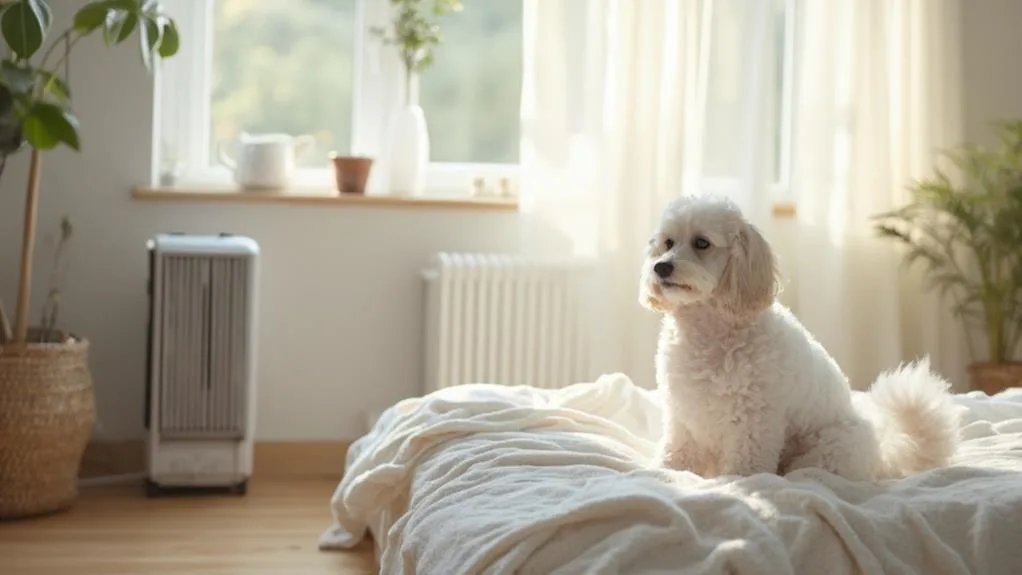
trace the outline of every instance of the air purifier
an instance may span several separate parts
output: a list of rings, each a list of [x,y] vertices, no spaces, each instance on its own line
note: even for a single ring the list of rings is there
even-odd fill
[[[146,495],[155,497],[169,490],[223,488],[244,495],[252,471],[256,404],[257,315],[260,253],[259,245],[251,238],[227,234],[195,235],[173,233],[155,235],[147,243],[149,267],[148,280],[149,307],[147,379],[145,409],[147,472]]]

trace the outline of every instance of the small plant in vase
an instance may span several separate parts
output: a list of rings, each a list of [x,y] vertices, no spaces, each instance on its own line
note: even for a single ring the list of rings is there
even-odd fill
[[[390,28],[374,27],[369,30],[387,45],[396,46],[404,73],[405,103],[392,120],[390,134],[390,147],[387,159],[390,192],[400,195],[420,195],[424,189],[430,154],[430,144],[427,124],[424,113],[419,103],[419,79],[422,72],[431,66],[434,60],[434,49],[441,41],[439,21],[443,16],[463,10],[463,4],[458,0],[389,0],[393,16]]]
[[[55,328],[59,291],[50,289],[41,326],[29,326],[30,297],[43,152],[62,146],[77,150],[81,149],[80,124],[74,112],[72,92],[68,83],[71,51],[85,38],[99,34],[108,47],[135,39],[144,65],[148,69],[156,59],[171,57],[178,51],[179,37],[175,22],[162,12],[157,0],[92,0],[78,8],[69,27],[51,35],[53,16],[49,0],[16,0],[0,3],[0,31],[7,49],[0,63],[0,177],[9,157],[26,149],[30,153],[24,212],[18,290],[12,327],[0,302],[0,519],[24,517],[68,509],[76,499],[78,469],[96,417],[87,340]],[[54,278],[59,280],[61,255],[71,234],[69,221],[62,226]],[[15,215],[2,213],[0,219]]]
[[[992,148],[970,145],[945,153],[958,173],[953,177],[938,169],[933,177],[914,182],[910,187],[913,200],[905,206],[877,216],[876,231],[881,237],[891,238],[906,248],[905,264],[922,263],[929,288],[952,300],[953,313],[962,321],[971,362],[969,368],[971,388],[993,394],[1009,387],[1022,387],[1022,363],[1018,360],[1022,341],[1022,121],[1001,123],[998,128],[999,146]],[[977,349],[974,333],[982,331],[982,349]]]

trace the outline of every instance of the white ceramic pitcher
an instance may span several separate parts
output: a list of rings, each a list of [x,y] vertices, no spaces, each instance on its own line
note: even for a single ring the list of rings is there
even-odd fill
[[[310,151],[315,143],[314,137],[310,135],[294,136],[278,133],[250,134],[243,131],[236,140],[217,143],[217,153],[220,163],[232,171],[235,181],[241,188],[258,189],[278,189],[288,187],[291,183],[296,167],[297,161]],[[230,144],[234,145],[233,158],[225,147]]]

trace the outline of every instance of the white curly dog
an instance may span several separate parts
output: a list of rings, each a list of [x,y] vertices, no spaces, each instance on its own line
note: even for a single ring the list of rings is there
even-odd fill
[[[799,468],[820,468],[851,480],[879,480],[901,477],[947,463],[958,443],[960,409],[952,402],[947,382],[931,372],[927,358],[880,375],[868,393],[853,392],[837,363],[785,306],[776,301],[780,283],[775,257],[769,244],[732,201],[715,196],[685,196],[666,207],[658,229],[650,241],[642,272],[640,303],[664,315],[656,360],[657,381],[665,400],[664,431],[656,462],[663,467],[691,471],[703,477],[768,473],[784,475]]]

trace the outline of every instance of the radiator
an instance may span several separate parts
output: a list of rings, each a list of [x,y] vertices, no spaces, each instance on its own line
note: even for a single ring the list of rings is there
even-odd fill
[[[424,273],[426,281],[425,388],[427,393],[441,388],[468,383],[488,383],[556,388],[594,379],[592,314],[588,313],[594,268],[586,261],[544,261],[503,254],[438,253]]]

